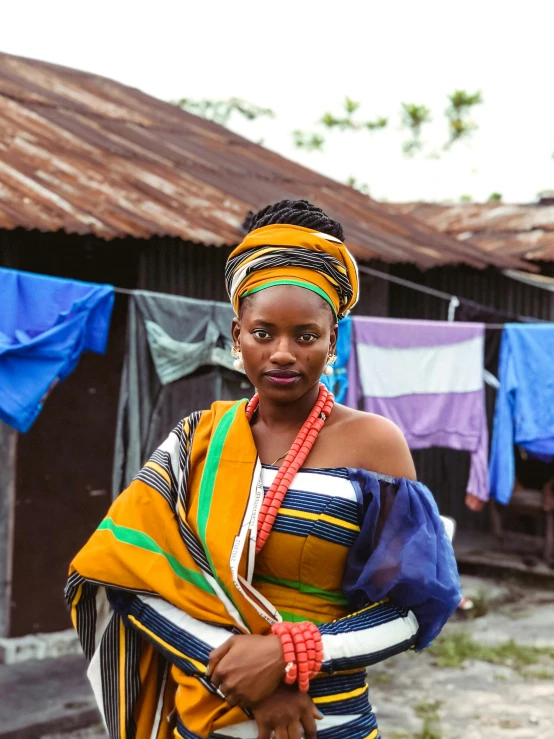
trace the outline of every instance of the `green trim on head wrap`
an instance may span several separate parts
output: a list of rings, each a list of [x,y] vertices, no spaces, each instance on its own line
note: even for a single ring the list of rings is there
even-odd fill
[[[325,300],[330,306],[333,312],[334,317],[338,318],[332,301],[326,293],[317,286],[298,280],[289,280],[285,279],[283,280],[277,280],[269,282],[259,287],[254,288],[244,293],[241,298],[243,298],[268,288],[281,285],[292,285],[307,289],[317,294]]]

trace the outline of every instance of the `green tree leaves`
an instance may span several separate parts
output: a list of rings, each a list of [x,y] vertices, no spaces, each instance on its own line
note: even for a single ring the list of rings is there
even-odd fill
[[[239,98],[231,97],[232,98],[221,100],[195,100],[186,98],[176,101],[176,105],[189,112],[217,123],[226,126],[235,112],[247,120],[253,121],[261,117],[274,117],[274,113],[271,109],[261,107]]]
[[[463,138],[470,136],[478,127],[476,123],[469,119],[469,117],[474,107],[483,103],[482,95],[480,91],[470,94],[463,90],[455,90],[452,94],[448,96],[449,104],[445,112],[447,118],[449,129],[449,138],[444,148],[448,148],[457,141]]]
[[[419,105],[411,103],[402,103],[402,109],[401,118],[402,126],[410,130],[411,138],[404,142],[403,147],[403,152],[407,155],[412,155],[419,151],[423,148],[421,137],[421,133],[423,125],[431,121],[431,110],[424,105]]]

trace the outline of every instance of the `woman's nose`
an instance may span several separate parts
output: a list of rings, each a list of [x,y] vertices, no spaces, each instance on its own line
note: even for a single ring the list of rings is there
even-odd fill
[[[296,358],[290,343],[286,338],[277,343],[274,350],[271,355],[271,361],[277,364],[284,365],[289,365],[295,362]]]

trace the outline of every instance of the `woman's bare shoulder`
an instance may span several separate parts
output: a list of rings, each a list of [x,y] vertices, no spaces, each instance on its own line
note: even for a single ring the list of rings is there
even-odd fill
[[[412,457],[403,433],[398,426],[388,419],[379,415],[356,410],[337,404],[333,412],[336,429],[349,451],[349,457],[356,462],[350,465],[395,477],[403,477],[416,480],[416,473]]]

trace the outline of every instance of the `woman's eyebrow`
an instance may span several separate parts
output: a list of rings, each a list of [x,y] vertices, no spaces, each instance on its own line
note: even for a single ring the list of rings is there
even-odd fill
[[[316,323],[306,323],[302,324],[298,324],[291,327],[295,330],[305,330],[309,329],[316,330],[320,330],[320,325]],[[258,325],[268,328],[276,328],[277,324],[259,319],[259,320],[254,319],[252,322]]]

